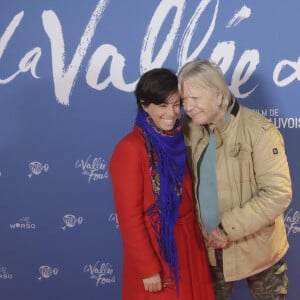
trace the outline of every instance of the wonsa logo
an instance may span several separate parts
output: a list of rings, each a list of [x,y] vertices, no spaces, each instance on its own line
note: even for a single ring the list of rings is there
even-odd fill
[[[3,266],[0,266],[0,281],[1,279],[6,280],[11,280],[13,277],[14,276],[7,271],[7,267]]]
[[[37,229],[36,228],[36,224],[32,223],[29,216],[25,216],[25,217],[19,219],[19,222],[18,222],[14,224],[10,224],[10,228],[13,229],[31,230]]]
[[[90,264],[85,266],[82,272],[89,273],[90,277],[91,280],[95,280],[96,282],[96,286],[110,284],[112,284],[116,282],[115,274],[114,276],[113,272],[114,272],[112,264],[108,263],[101,263],[98,261],[93,265]]]
[[[92,181],[107,179],[108,177],[107,165],[101,157],[98,157],[92,158],[92,155],[90,155],[85,159],[77,160],[75,164],[75,168],[77,168],[81,169],[82,173],[82,175],[84,175],[88,177],[88,184]]]

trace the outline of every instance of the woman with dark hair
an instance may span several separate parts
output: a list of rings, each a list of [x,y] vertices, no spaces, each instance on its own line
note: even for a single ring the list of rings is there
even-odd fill
[[[122,300],[162,299],[167,300],[175,299],[186,300],[214,300],[213,291],[205,249],[199,227],[196,222],[194,214],[191,177],[186,162],[186,150],[178,118],[181,107],[181,102],[177,85],[177,77],[172,71],[162,68],[149,71],[142,75],[136,87],[135,93],[138,109],[134,129],[117,144],[110,162],[110,172],[112,180],[116,210],[124,246]]]

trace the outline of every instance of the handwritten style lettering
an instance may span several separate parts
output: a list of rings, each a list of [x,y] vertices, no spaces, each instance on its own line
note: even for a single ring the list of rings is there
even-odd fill
[[[14,73],[8,77],[4,79],[0,79],[0,84],[5,84],[10,82],[11,81],[21,73],[23,72],[24,73],[29,71],[30,70],[33,77],[37,79],[39,78],[36,73],[36,70],[37,64],[41,55],[41,50],[38,46],[30,51],[26,54],[24,56],[20,61],[19,64],[19,70]],[[2,56],[6,47],[7,47],[9,41],[14,33],[16,29],[19,25],[24,15],[24,12],[21,12],[15,16],[0,39],[0,60]]]
[[[116,278],[113,274],[113,269],[111,264],[109,263],[102,263],[101,266],[99,261],[98,261],[93,265],[86,265],[83,270],[83,271],[88,273],[90,274],[90,278],[96,280],[96,287],[100,284],[109,284],[114,283],[116,282]]]
[[[88,176],[88,180],[89,184],[93,179],[93,181],[107,179],[109,175],[107,170],[105,170],[107,166],[106,165],[101,157],[95,157],[93,160],[91,155],[90,154],[86,160],[80,159],[82,160],[77,160],[75,164],[75,168],[79,168],[82,170],[82,174]]]
[[[298,211],[293,211],[293,210],[291,207],[286,213],[284,218],[287,231],[287,235],[298,233],[300,232],[300,212]]]
[[[50,10],[43,13],[42,17],[45,30],[51,42],[52,62],[55,93],[58,101],[62,104],[69,104],[69,98],[72,88],[74,85],[82,61],[86,54],[87,50],[91,43],[96,27],[104,12],[108,2],[107,0],[100,0],[86,28],[73,57],[71,64],[70,64],[66,70],[64,60],[65,56],[64,43],[62,31],[59,20],[53,11]]]
[[[300,58],[299,56],[297,62],[295,62],[286,59],[279,62],[276,66],[273,73],[273,79],[276,84],[281,87],[282,87],[286,86],[290,84],[295,80],[296,80],[300,81]],[[291,71],[290,75],[287,76],[287,77],[280,80],[279,78],[281,74],[282,70],[289,68]]]
[[[110,1],[106,0],[100,0],[92,14],[84,30],[70,63],[67,65],[65,58],[70,56],[65,50],[65,43],[63,31],[59,18],[53,10],[44,10],[41,16],[43,27],[50,42],[54,88],[54,93],[59,104],[70,105],[70,98],[83,61],[92,42],[97,27]],[[140,73],[155,67],[159,67],[163,65],[171,52],[178,37],[178,32],[187,2],[182,0],[161,0],[158,5],[151,19],[141,48],[140,65]],[[126,62],[125,56],[119,52],[116,46],[108,43],[99,46],[90,57],[86,71],[86,83],[92,88],[99,91],[106,89],[110,84],[121,91],[132,92],[139,76],[132,82],[127,82],[124,73]],[[182,66],[185,62],[199,56],[202,50],[206,47],[214,32],[219,12],[219,0],[202,0],[199,4],[184,31],[179,43],[177,57],[178,67]],[[260,61],[259,51],[255,49],[245,49],[233,70],[230,86],[235,95],[239,98],[246,98],[256,89],[257,85],[242,93],[240,87],[246,83],[254,73]],[[25,53],[19,62],[18,69],[0,80],[0,84],[7,84],[23,73],[29,72],[34,79],[41,79],[37,73],[37,68],[43,49],[37,46]],[[280,87],[284,87],[296,80],[300,81],[300,56],[297,62],[285,59],[276,64],[273,74],[273,82]],[[226,41],[219,41],[211,53],[211,58],[219,65],[225,74],[232,65],[235,54],[235,41],[230,40]],[[21,11],[14,16],[0,38],[0,60],[19,26],[21,25],[25,12]],[[196,30],[200,25],[201,17],[209,5],[214,5],[210,23],[204,35],[194,49],[190,49],[193,39],[199,38],[195,34]],[[175,9],[176,11],[172,23],[164,41],[154,58],[154,51],[158,36],[169,13]],[[233,17],[230,24],[225,24],[225,28],[230,30],[231,26],[237,26],[243,20],[251,17],[252,10],[244,5]],[[100,81],[100,75],[106,62],[110,62],[109,75]],[[284,79],[283,71],[288,68],[292,71]]]

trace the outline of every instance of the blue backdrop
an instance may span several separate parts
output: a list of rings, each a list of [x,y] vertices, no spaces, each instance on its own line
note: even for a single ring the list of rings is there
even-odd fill
[[[0,298],[7,300],[121,299],[122,246],[113,200],[108,164],[115,145],[132,127],[136,109],[133,91],[136,81],[144,71],[161,66],[168,67],[176,71],[187,61],[196,57],[211,58],[220,64],[229,84],[241,103],[258,111],[273,121],[284,135],[293,183],[293,200],[285,215],[290,248],[287,257],[290,288],[288,300],[298,299],[300,292],[299,236],[300,228],[299,182],[300,74],[299,12],[300,3],[296,1],[215,1],[154,0],[150,1],[129,0],[125,1],[93,0],[86,1],[30,0],[0,2],[0,238]],[[241,282],[236,287],[234,299],[251,299],[245,283]]]

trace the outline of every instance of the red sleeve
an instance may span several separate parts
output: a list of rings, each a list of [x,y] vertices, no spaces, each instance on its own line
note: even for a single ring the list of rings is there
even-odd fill
[[[143,159],[143,153],[142,152],[144,144],[140,143],[136,139],[125,138],[117,145],[110,162],[110,172],[112,181],[115,205],[121,232],[124,243],[124,249],[129,257],[133,267],[143,279],[157,273],[161,270],[159,259],[153,249],[150,239],[149,233],[146,226],[143,214],[144,188]]]

